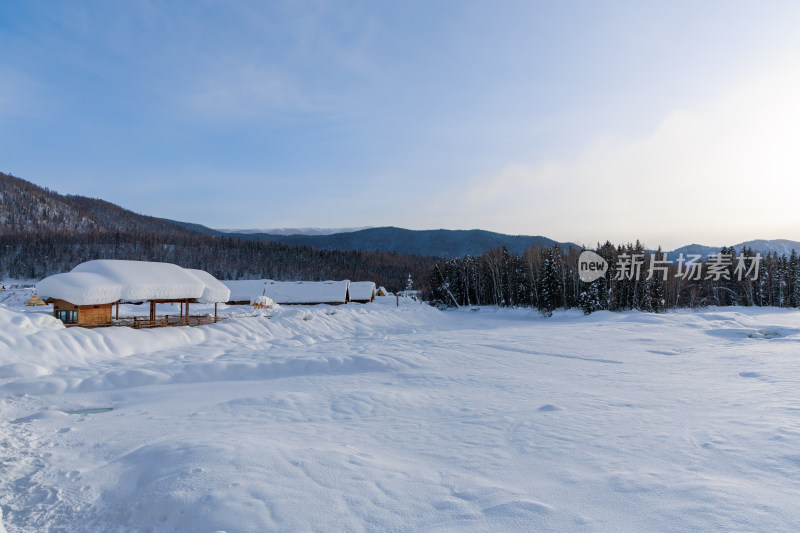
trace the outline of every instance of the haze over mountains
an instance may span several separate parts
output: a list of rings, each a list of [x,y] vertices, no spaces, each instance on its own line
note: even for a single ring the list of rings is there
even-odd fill
[[[544,248],[556,245],[565,250],[579,245],[566,242],[559,242],[543,236],[510,235],[476,229],[468,230],[411,230],[395,227],[332,228],[283,228],[267,230],[217,230],[198,224],[159,218],[138,214],[106,201],[82,196],[62,195],[11,175],[0,173],[0,235],[68,232],[72,234],[106,233],[110,232],[147,233],[177,236],[198,235],[238,238],[250,241],[266,241],[298,246],[310,246],[322,250],[342,250],[375,251],[448,258],[469,255],[477,256],[486,251],[505,246],[510,251],[518,254],[531,245]],[[800,242],[782,239],[746,241],[735,245],[737,251],[746,246],[763,255],[774,252],[789,255],[793,249],[800,251]],[[719,251],[720,247],[691,244],[669,252],[676,255],[694,253],[705,256]]]
[[[314,227],[308,228],[283,228],[261,229],[217,229],[217,231],[225,233],[256,234],[260,233],[274,235],[329,235],[339,233],[347,233],[372,228],[372,226],[362,226],[364,227],[342,228],[318,228]]]

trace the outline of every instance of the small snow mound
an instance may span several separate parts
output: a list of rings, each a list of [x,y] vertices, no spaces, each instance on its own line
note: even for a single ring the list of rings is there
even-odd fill
[[[0,305],[0,338],[2,338],[2,332],[13,335],[17,333],[28,335],[42,329],[64,329],[63,323],[51,315],[38,312],[30,313],[26,313],[10,309],[10,308]]]
[[[64,392],[67,388],[67,383],[63,380],[55,378],[47,378],[38,380],[32,379],[15,381],[7,383],[0,388],[0,390],[6,391],[16,396],[33,395],[56,394]]]
[[[275,302],[272,299],[265,295],[261,295],[251,300],[251,304],[254,308],[259,309],[270,309],[276,306]]]
[[[4,365],[0,365],[0,378],[33,378],[49,374],[50,372],[45,368],[41,366],[29,363],[19,362],[21,363],[13,363]]]
[[[776,329],[764,329],[760,330],[754,331],[747,336],[753,338],[761,338],[766,339],[777,338],[782,336],[780,331]]]
[[[531,500],[518,500],[492,506],[483,510],[484,514],[488,516],[495,516],[505,518],[529,518],[532,516],[551,513],[553,508],[543,503]]]
[[[541,406],[537,409],[537,411],[542,412],[550,412],[559,411],[562,409],[554,405],[548,404],[546,404]]]

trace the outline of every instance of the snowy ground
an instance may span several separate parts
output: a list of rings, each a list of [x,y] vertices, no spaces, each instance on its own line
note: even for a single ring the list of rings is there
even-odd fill
[[[264,318],[239,307],[222,310],[229,320],[198,328],[66,330],[51,318],[22,307],[0,307],[0,507],[7,532],[28,531],[228,531],[796,531],[800,529],[800,319],[797,311],[734,308],[662,314],[560,313],[547,320],[530,311],[440,312],[420,304],[395,307],[393,297],[382,304],[280,308]]]

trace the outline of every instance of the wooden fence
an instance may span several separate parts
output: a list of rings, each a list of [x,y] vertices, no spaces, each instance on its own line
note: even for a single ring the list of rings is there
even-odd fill
[[[133,316],[114,319],[111,323],[101,324],[72,324],[67,326],[77,326],[90,328],[119,326],[135,328],[152,328],[178,326],[200,326],[215,323],[223,319],[212,316],[190,316],[166,315],[152,320],[147,316]]]

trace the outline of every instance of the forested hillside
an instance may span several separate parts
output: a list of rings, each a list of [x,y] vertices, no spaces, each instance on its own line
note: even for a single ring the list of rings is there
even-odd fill
[[[146,232],[170,235],[189,235],[191,231],[162,219],[138,214],[102,200],[78,196],[62,195],[8,174],[0,173],[0,235],[26,233],[39,234],[67,232],[74,234],[83,234],[93,232]]]

